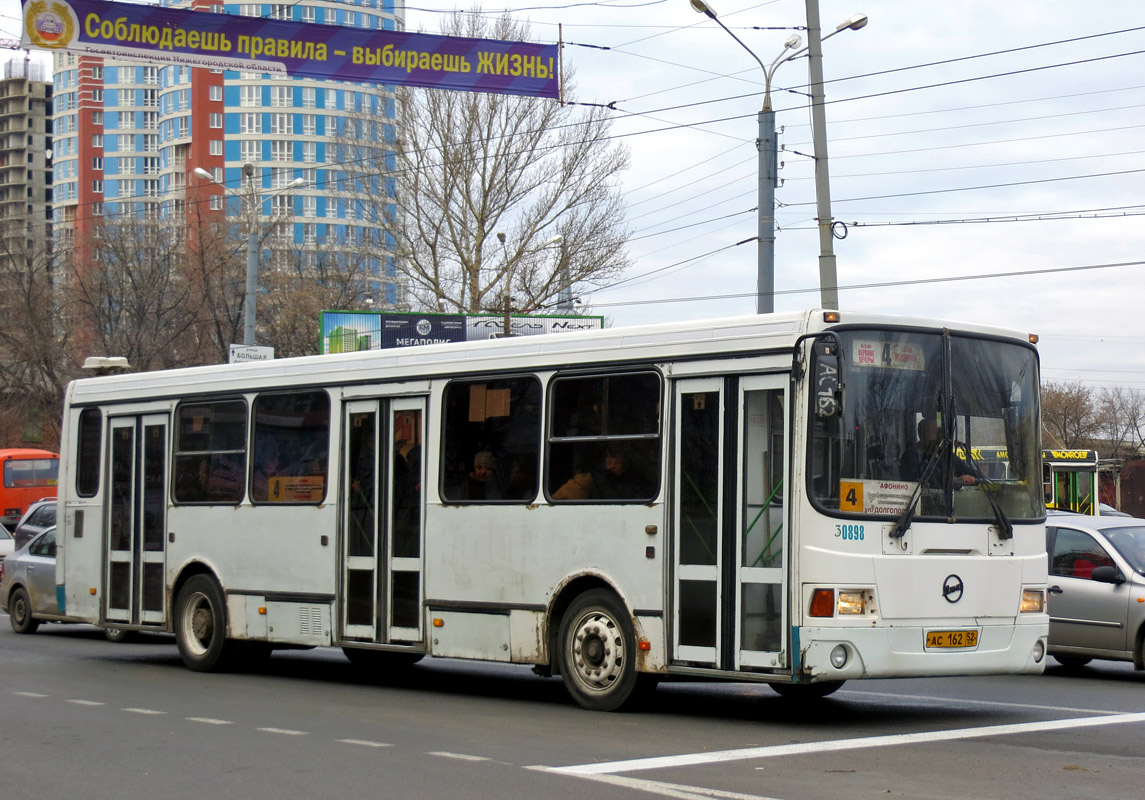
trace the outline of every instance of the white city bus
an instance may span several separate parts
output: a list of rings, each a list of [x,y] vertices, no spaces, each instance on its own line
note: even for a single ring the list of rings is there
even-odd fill
[[[853,678],[1041,672],[1047,634],[1044,512],[1038,456],[1039,382],[1035,337],[987,327],[853,313],[812,311],[100,377],[75,381],[66,392],[60,483],[61,600],[68,614],[104,626],[174,632],[185,665],[206,672],[286,646],[339,646],[354,663],[377,671],[406,665],[425,655],[531,664],[542,674],[560,674],[573,697],[586,708],[615,709],[658,680],[682,677],[767,682],[783,694],[824,695]],[[991,480],[956,454],[1005,447],[1006,479]],[[916,431],[938,428],[937,441],[916,444]]]

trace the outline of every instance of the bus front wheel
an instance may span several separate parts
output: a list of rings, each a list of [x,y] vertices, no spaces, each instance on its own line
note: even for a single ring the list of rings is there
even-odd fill
[[[561,673],[565,686],[575,701],[586,709],[604,711],[619,709],[632,699],[638,676],[635,668],[636,644],[632,620],[614,594],[604,590],[592,590],[579,596],[568,609],[562,620],[559,635],[559,653]]]
[[[207,672],[225,669],[228,664],[234,648],[229,645],[226,638],[227,625],[225,600],[221,589],[213,579],[204,575],[197,575],[190,578],[181,589],[177,598],[175,634],[179,651],[186,666],[194,671]]]

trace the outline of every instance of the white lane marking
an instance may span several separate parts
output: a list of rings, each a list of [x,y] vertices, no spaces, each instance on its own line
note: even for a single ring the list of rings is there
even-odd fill
[[[492,760],[487,757],[456,753],[441,751],[429,752],[427,755],[453,759],[478,762]]]
[[[98,701],[87,700],[81,699],[68,699],[66,702],[78,705],[87,706],[102,706],[106,704]]]
[[[337,742],[346,744],[377,748],[383,748],[393,746],[392,744],[367,740],[353,739],[339,739]]]
[[[777,800],[777,798],[725,791],[711,788],[661,782],[615,775],[576,775],[577,778],[650,793],[679,800]],[[539,769],[533,766],[526,769]]]
[[[46,698],[51,695],[41,693],[22,691],[15,691],[11,693],[18,696],[33,698]]]
[[[268,727],[259,727],[258,731],[280,735],[298,736],[307,735],[306,731]]]
[[[940,702],[948,704],[964,705],[974,707],[989,706],[1061,712],[1112,715],[1124,712],[1100,709],[1021,703],[1000,701],[954,698],[935,696],[904,694],[889,692],[877,692],[862,690],[850,690],[845,692],[846,696],[876,697],[917,701]]]
[[[214,718],[200,717],[186,717],[185,720],[214,725],[228,725],[233,724],[232,721]]]
[[[551,772],[575,775],[607,774],[794,755],[958,740],[996,736],[1045,732],[1145,722],[1145,712],[1091,718],[1079,718],[1010,724],[959,729],[844,739],[687,754],[551,768]]]
[[[162,715],[168,712],[158,710],[143,708],[136,708],[130,707],[121,709],[125,712],[146,715]]]

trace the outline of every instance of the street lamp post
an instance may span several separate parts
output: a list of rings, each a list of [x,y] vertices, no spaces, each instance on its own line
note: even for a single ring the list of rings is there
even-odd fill
[[[815,108],[814,93],[817,84],[819,91],[818,112],[821,120],[823,115],[822,92],[821,42],[844,29],[859,29],[867,23],[866,15],[856,15],[837,27],[836,31],[819,39],[817,0],[807,0],[809,20],[809,45],[800,49],[801,39],[797,34],[788,38],[781,53],[767,66],[722,22],[707,0],[689,0],[692,8],[713,20],[757,61],[764,73],[765,87],[763,106],[757,117],[758,133],[757,143],[758,158],[757,257],[757,314],[772,313],[774,309],[774,216],[775,190],[778,180],[775,116],[771,101],[771,81],[778,66],[806,52],[810,56],[813,50],[819,53],[818,61],[812,63],[819,73],[818,82],[812,73],[813,115]],[[836,309],[838,305],[834,261],[830,239],[830,200],[828,186],[825,133],[824,125],[820,121],[814,123],[817,201],[821,220],[826,207],[828,260],[820,255],[821,304],[826,308]],[[815,29],[812,37],[810,21],[812,4],[814,8]],[[825,273],[825,264],[829,264],[829,273]],[[821,224],[821,251],[823,245]]]
[[[202,168],[194,168],[193,174],[219,186],[227,193],[239,197],[248,215],[248,226],[246,246],[246,274],[244,308],[244,345],[253,346],[255,342],[256,304],[258,289],[259,230],[256,225],[262,202],[290,189],[299,188],[309,183],[305,178],[296,178],[285,186],[264,197],[256,197],[254,178],[255,168],[253,164],[248,163],[243,165],[243,176],[247,179],[248,191],[244,193],[230,188],[215,179],[211,173]]]

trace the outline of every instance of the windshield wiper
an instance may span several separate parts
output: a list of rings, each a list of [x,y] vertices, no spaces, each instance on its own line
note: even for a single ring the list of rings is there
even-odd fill
[[[896,521],[894,527],[888,536],[892,538],[902,538],[910,527],[920,500],[923,487],[928,483],[942,456],[950,443],[950,439],[941,439],[936,445],[920,473],[919,480],[906,506]]]
[[[965,462],[975,477],[976,485],[984,485],[982,490],[991,506],[994,514],[995,520],[999,528],[999,535],[1002,540],[1013,539],[1013,525],[1005,514],[993,492],[989,491],[985,487],[997,485],[995,481],[991,480],[981,473],[972,459]],[[967,448],[967,453],[971,452]]]

